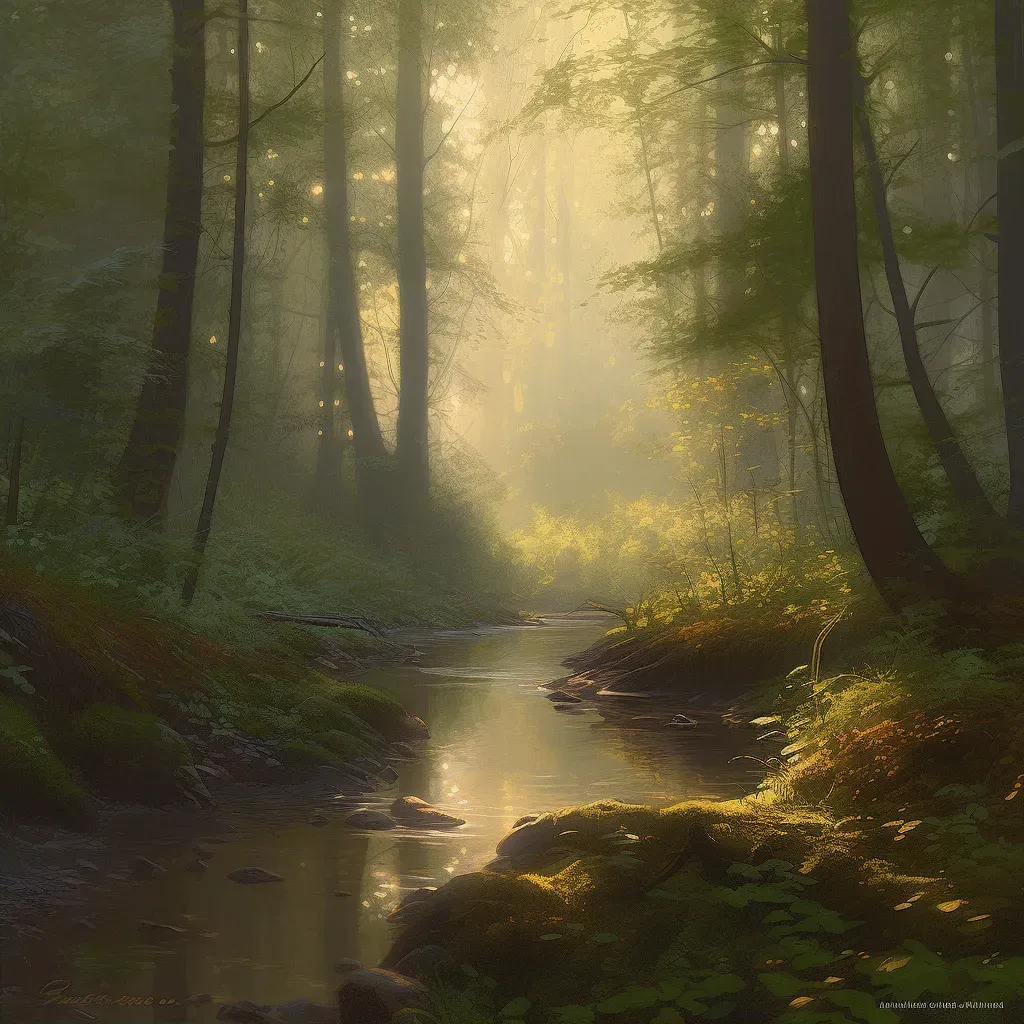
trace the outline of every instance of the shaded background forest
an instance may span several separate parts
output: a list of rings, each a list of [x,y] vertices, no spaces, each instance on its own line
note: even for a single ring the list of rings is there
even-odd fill
[[[844,607],[859,585],[854,533],[866,519],[907,519],[879,502],[905,499],[924,538],[957,572],[1011,551],[1002,511],[1019,474],[1014,395],[1004,407],[1000,384],[1019,385],[1019,324],[996,322],[997,252],[1009,279],[1016,239],[996,226],[996,94],[993,10],[980,3],[858,4],[856,152],[857,236],[818,232],[819,261],[859,241],[863,313],[879,417],[900,491],[874,488],[886,453],[832,454],[874,418],[848,372],[843,385],[861,404],[829,423],[817,318],[808,126],[808,27],[802,3],[476,4],[251,2],[17,3],[3,13],[0,143],[0,334],[7,483],[7,549],[19,562],[159,614],[242,628],[244,608],[334,609],[384,619],[463,619],[499,606],[574,605],[589,598],[667,620],[745,604],[785,609]],[[1021,95],[1004,89],[1004,165],[1015,162],[1013,116]],[[855,489],[860,525],[846,516]]]

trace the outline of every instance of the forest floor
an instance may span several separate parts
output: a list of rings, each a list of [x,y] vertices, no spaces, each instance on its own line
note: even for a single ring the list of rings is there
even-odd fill
[[[662,810],[609,801],[524,819],[498,846],[498,859],[483,871],[459,877],[399,914],[404,927],[383,967],[424,946],[443,947],[448,955],[432,989],[431,1019],[445,1024],[527,1021],[542,1024],[639,1024],[722,1019],[747,1024],[882,1024],[933,1019],[940,1003],[944,1020],[984,1022],[1024,1020],[1024,822],[1017,797],[1024,785],[1023,645],[1013,644],[989,653],[933,645],[931,629],[897,629],[886,618],[864,613],[829,636],[830,659],[821,662],[821,620],[799,614],[783,624],[751,616],[636,633],[618,631],[569,663],[574,674],[550,685],[599,700],[602,692],[668,689],[679,699],[705,699],[709,689],[744,707],[764,737],[785,732],[781,756],[764,755],[765,780],[756,794],[733,802],[690,801]]]

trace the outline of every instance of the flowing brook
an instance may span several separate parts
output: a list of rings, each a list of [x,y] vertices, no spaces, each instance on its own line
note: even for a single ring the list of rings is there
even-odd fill
[[[398,795],[417,795],[467,820],[465,826],[450,832],[354,831],[344,820],[354,805],[304,791],[261,803],[229,802],[205,840],[218,840],[207,870],[197,876],[185,866],[195,857],[191,841],[162,838],[113,856],[94,855],[99,871],[83,874],[85,903],[38,922],[36,937],[7,952],[3,979],[10,1021],[212,1022],[220,1002],[244,999],[276,1005],[302,996],[329,1002],[338,983],[337,962],[347,957],[375,965],[390,946],[389,914],[407,892],[423,886],[441,886],[455,874],[477,870],[493,858],[496,843],[521,815],[604,799],[668,806],[685,798],[736,796],[754,784],[748,761],[729,762],[749,744],[749,737],[687,707],[701,724],[691,732],[664,725],[682,705],[636,697],[600,697],[578,706],[556,708],[539,686],[565,673],[560,659],[593,643],[611,623],[606,617],[550,617],[538,626],[403,636],[423,651],[419,663],[376,669],[361,679],[393,693],[428,724],[433,735],[420,760],[400,763],[400,780],[360,804],[385,809]],[[124,879],[131,856],[141,851],[167,869],[148,882]],[[228,872],[251,864],[278,873],[283,881],[245,886],[226,879]],[[74,1004],[47,1006],[37,993],[48,984]],[[106,1005],[123,997],[152,1003],[140,1006]],[[330,822],[317,828],[308,819],[320,809]],[[57,862],[61,842],[50,841]]]

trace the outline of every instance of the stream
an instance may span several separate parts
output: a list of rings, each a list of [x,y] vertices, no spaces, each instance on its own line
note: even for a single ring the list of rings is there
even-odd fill
[[[144,852],[168,868],[155,881],[129,882],[120,878],[96,887],[92,917],[83,924],[81,907],[37,922],[37,938],[6,954],[2,981],[8,992],[0,1021],[14,1021],[211,1022],[220,1002],[244,999],[276,1005],[301,997],[330,1003],[340,979],[334,964],[346,957],[374,966],[389,948],[393,926],[386,919],[407,891],[443,884],[454,875],[478,869],[494,857],[495,845],[521,815],[607,798],[665,807],[689,797],[736,797],[757,784],[748,762],[729,763],[732,756],[750,750],[750,732],[723,727],[719,715],[710,715],[691,732],[663,726],[686,706],[641,697],[601,698],[564,709],[555,708],[539,685],[565,674],[560,660],[596,641],[614,620],[594,615],[544,617],[541,625],[401,635],[424,652],[419,664],[379,667],[361,675],[359,680],[388,691],[429,724],[432,736],[420,761],[399,763],[400,780],[360,804],[385,809],[399,795],[419,796],[467,820],[456,831],[354,831],[343,822],[353,806],[306,793],[252,810],[232,805],[222,826],[204,837],[216,841],[216,852],[203,875],[186,872],[191,845],[180,838],[150,841]],[[226,879],[227,872],[252,864],[282,875],[283,882],[242,886]],[[68,1006],[49,1005],[36,994],[48,982],[78,1002]],[[325,811],[331,824],[316,828],[306,821],[314,809]],[[142,1005],[116,1005],[125,997]],[[139,921],[172,926],[157,930]]]

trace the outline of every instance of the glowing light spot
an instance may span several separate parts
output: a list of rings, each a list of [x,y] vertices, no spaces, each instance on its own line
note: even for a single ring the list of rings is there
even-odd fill
[[[322,408],[325,404],[323,400],[321,400],[318,402],[318,406]]]
[[[210,345],[216,344],[217,340],[216,336],[212,335],[209,340]]]
[[[318,436],[322,436],[323,435],[323,431],[322,429],[318,429],[317,434]]]
[[[339,407],[340,405],[340,399],[335,399],[333,403],[335,407]]]
[[[319,365],[322,369],[325,365],[325,361],[320,361]]]
[[[350,439],[354,436],[354,432],[352,428],[348,428],[347,435]]]
[[[322,184],[316,183],[311,188],[311,193],[315,196],[319,196],[323,194],[324,188]]]
[[[752,155],[759,158],[762,154],[762,149],[760,145],[755,145],[752,149]]]
[[[309,220],[308,216],[303,216],[301,220],[302,224],[308,224]]]
[[[946,52],[944,56],[946,61],[948,62],[952,61],[954,56],[952,52]]]
[[[231,175],[226,173],[223,177],[223,181],[226,182],[230,182],[231,180]]]
[[[338,369],[339,371],[343,371],[344,369],[344,367],[342,363],[339,363],[338,365]]]
[[[269,186],[273,186],[275,183],[274,179],[269,179],[267,183]]]
[[[903,233],[908,235],[912,233],[912,227],[908,225],[903,228]]]
[[[790,144],[792,148],[798,148],[799,144],[797,140],[794,139],[790,141]]]

